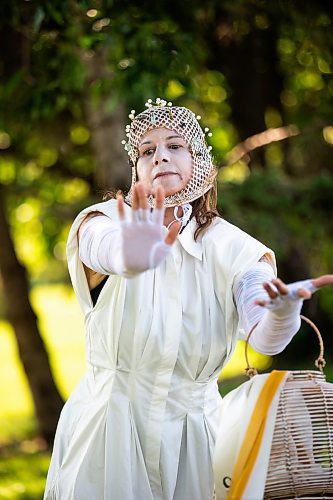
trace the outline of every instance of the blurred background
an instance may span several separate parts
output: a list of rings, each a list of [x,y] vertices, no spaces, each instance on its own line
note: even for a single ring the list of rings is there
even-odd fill
[[[41,499],[54,433],[61,407],[85,370],[83,321],[67,273],[65,250],[67,234],[74,217],[83,208],[101,199],[106,189],[129,189],[130,171],[121,142],[131,109],[142,111],[146,100],[157,96],[191,108],[214,133],[210,139],[219,173],[219,209],[223,216],[276,250],[280,277],[288,283],[333,271],[333,4],[325,1],[205,0],[164,1],[89,0],[2,0],[0,8],[1,55],[0,60],[0,473],[0,499]],[[318,342],[308,327],[304,326],[284,353],[271,359],[251,353],[251,360],[263,371],[275,368],[311,368],[318,353]],[[326,377],[333,382],[332,349],[333,287],[319,291],[302,309],[321,329],[326,349]],[[244,346],[241,342],[222,375],[221,394],[244,382]]]

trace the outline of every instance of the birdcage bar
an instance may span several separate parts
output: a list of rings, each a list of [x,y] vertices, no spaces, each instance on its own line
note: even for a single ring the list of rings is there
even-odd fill
[[[295,371],[289,373],[284,387],[280,395],[274,431],[264,497],[266,499],[282,500],[293,499],[333,499],[333,385],[326,382],[325,377],[321,372],[313,371]]]

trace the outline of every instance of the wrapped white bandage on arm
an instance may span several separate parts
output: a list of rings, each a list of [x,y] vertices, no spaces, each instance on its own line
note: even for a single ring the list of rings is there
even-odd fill
[[[122,261],[121,238],[120,225],[104,215],[97,215],[84,222],[79,232],[79,256],[81,261],[90,269],[94,271],[105,275],[118,274],[122,274],[124,270],[124,266]]]
[[[262,286],[264,282],[268,282],[276,277],[271,266],[267,262],[259,261],[247,272],[244,275],[236,285],[234,292],[235,303],[240,317],[240,323],[246,334],[257,324],[249,340],[250,345],[257,351],[265,354],[272,355],[279,353],[287,346],[300,327],[300,314],[303,303],[303,300],[297,296],[297,290],[301,288],[305,288],[312,292],[317,291],[311,280],[305,280],[288,285],[289,292],[288,295],[280,296],[276,299],[270,301],[267,293]],[[254,304],[255,299],[269,301],[265,307]]]
[[[170,251],[171,245],[165,244],[163,236],[163,209],[156,209],[152,212],[142,210],[134,211],[133,220],[115,221],[104,215],[97,215],[84,222],[79,234],[79,253],[81,261],[90,269],[96,272],[107,275],[114,274],[130,277],[158,266]]]

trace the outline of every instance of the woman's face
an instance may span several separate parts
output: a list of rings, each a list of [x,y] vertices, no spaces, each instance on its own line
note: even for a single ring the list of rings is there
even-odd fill
[[[144,183],[149,194],[152,194],[158,186],[163,186],[166,197],[182,190],[188,183],[192,174],[192,157],[187,144],[185,140],[174,131],[164,128],[159,128],[148,131],[142,138],[139,145],[139,157],[137,163],[137,173],[139,181]]]

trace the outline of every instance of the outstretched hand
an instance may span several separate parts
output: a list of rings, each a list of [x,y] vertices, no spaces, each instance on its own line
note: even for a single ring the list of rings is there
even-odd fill
[[[124,200],[121,194],[117,196],[117,203],[119,218],[121,222],[122,238],[122,249],[125,268],[128,272],[139,273],[158,266],[170,251],[172,245],[176,239],[180,228],[180,223],[176,223],[172,224],[165,237],[163,237],[164,210],[164,201],[165,197],[163,188],[159,186],[154,194],[155,202],[155,207],[150,209],[147,198],[148,194],[143,184],[139,182],[135,184],[133,188],[131,214],[128,219],[125,211]]]
[[[141,221],[147,221],[150,210],[147,199],[148,195],[143,183],[138,182],[133,186],[132,201],[132,221],[136,221],[140,220],[140,211],[141,213]],[[155,206],[152,213],[154,213],[156,217],[151,218],[155,219],[162,227],[164,219],[164,204],[165,196],[163,186],[158,186],[154,195],[155,201]],[[181,225],[180,221],[172,224],[164,240],[167,245],[172,245],[176,239]],[[117,196],[118,212],[121,221],[126,221],[124,202],[122,194]]]
[[[333,284],[333,275],[324,275],[317,278],[297,282],[287,285],[281,280],[277,278],[262,284],[267,293],[269,298],[266,300],[256,300],[254,304],[271,309],[275,309],[279,308],[290,301],[301,300],[306,300],[311,298],[314,292],[323,287],[330,284]]]

